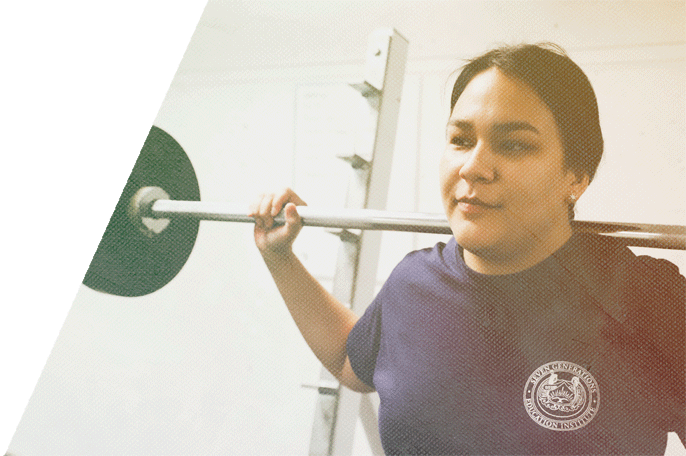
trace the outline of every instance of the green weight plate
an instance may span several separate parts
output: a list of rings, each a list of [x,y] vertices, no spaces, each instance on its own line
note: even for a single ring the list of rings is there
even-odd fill
[[[150,131],[82,283],[92,289],[114,295],[132,297],[147,295],[163,287],[177,275],[187,260],[194,246],[199,227],[199,221],[190,219],[173,219],[161,233],[153,237],[145,236],[130,220],[127,211],[130,200],[141,187],[156,186],[165,190],[175,200],[200,201],[200,194],[196,174],[189,159],[177,141],[160,128],[153,126]]]

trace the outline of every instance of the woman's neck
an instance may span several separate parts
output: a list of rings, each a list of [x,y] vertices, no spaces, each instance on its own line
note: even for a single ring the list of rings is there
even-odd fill
[[[465,249],[463,253],[465,264],[475,272],[488,275],[500,275],[517,273],[532,267],[549,257],[566,243],[572,235],[571,225],[566,225],[543,239],[535,239],[531,245],[521,245],[517,248],[505,252],[494,249],[473,252]]]

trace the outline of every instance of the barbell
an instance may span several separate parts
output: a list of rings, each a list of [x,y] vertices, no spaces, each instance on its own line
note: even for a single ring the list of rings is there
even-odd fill
[[[84,284],[93,289],[120,296],[142,296],[160,289],[176,276],[187,260],[193,248],[201,220],[254,223],[254,218],[247,216],[247,207],[232,203],[201,202],[197,178],[190,161],[179,144],[163,130],[153,126],[142,149],[84,279]],[[443,214],[395,212],[364,209],[360,210],[325,210],[301,206],[298,210],[304,226],[324,227],[351,230],[383,230],[451,234],[450,226]],[[578,232],[607,237],[609,242],[618,242],[633,246],[686,250],[686,227],[673,225],[580,221],[572,221],[573,229]],[[283,223],[283,216],[276,216],[275,223]]]

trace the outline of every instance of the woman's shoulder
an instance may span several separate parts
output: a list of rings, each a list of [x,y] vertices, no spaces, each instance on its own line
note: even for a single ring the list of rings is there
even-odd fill
[[[438,242],[432,247],[421,248],[410,252],[405,256],[395,268],[394,273],[399,274],[409,274],[415,277],[421,271],[431,271],[434,273],[450,273],[454,272],[457,252],[455,240],[452,237],[444,242]]]
[[[597,264],[605,268],[613,269],[634,269],[640,272],[652,271],[669,276],[679,275],[679,270],[676,265],[666,260],[645,255],[636,255],[632,250],[619,240],[597,234],[576,234],[567,246],[565,255],[587,264]]]
[[[635,256],[634,264],[628,277],[631,285],[630,292],[627,297],[636,319],[636,324],[652,323],[656,328],[662,327],[665,329],[676,325],[681,331],[683,341],[684,323],[686,319],[686,278],[680,274],[679,269],[676,265],[664,259],[651,257],[646,255]]]
[[[682,313],[685,307],[686,279],[680,274],[677,266],[666,260],[636,254],[626,246],[613,239],[596,235],[576,236],[576,238],[560,256],[562,267],[568,274],[601,303],[605,311],[622,323],[632,314],[661,319]]]
[[[586,264],[603,272],[602,275],[622,273],[618,277],[647,291],[655,290],[655,287],[681,290],[686,284],[686,280],[680,273],[678,266],[667,260],[646,255],[636,255],[630,248],[615,240],[596,235],[581,237],[576,245],[582,258]]]
[[[681,274],[677,265],[665,259],[652,257],[647,255],[640,255],[636,257],[636,265],[635,267],[636,273],[642,277],[652,285],[653,290],[658,291],[665,289],[672,289],[679,290],[683,293],[686,288],[686,278]]]

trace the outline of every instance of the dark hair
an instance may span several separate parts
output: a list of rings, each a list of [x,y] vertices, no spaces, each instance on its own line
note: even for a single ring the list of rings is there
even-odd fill
[[[587,174],[590,182],[594,177],[603,152],[603,140],[599,120],[597,101],[592,86],[584,73],[566,54],[560,47],[547,43],[538,45],[527,45],[506,46],[494,49],[468,62],[463,68],[454,85],[451,98],[451,112],[460,96],[468,84],[477,74],[494,67],[498,69],[508,76],[513,77],[525,83],[533,89],[552,112],[563,144],[565,165],[579,177]],[[573,204],[569,209],[573,217]]]

